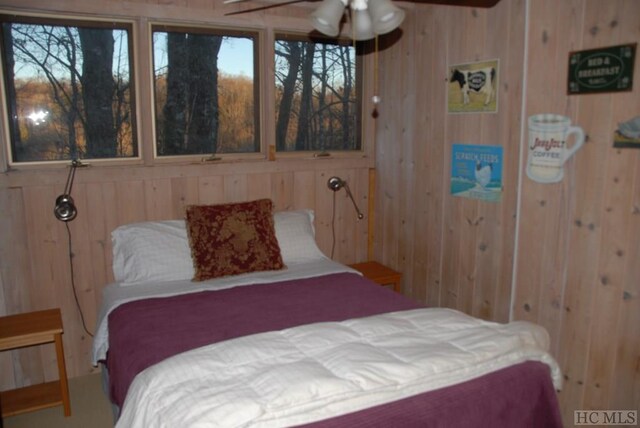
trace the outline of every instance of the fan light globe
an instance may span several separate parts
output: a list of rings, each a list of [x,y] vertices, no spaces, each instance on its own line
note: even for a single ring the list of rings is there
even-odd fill
[[[385,34],[394,30],[403,22],[406,13],[401,9],[397,7],[389,0],[368,0],[368,7],[372,22],[373,30],[376,34]]]
[[[353,24],[353,38],[358,41],[368,40],[374,38],[373,27],[372,22],[370,17],[366,10],[352,10]]]
[[[367,9],[367,0],[351,0],[350,3],[351,17],[352,35],[355,40],[359,41],[371,39],[374,37],[372,21]]]
[[[331,37],[338,36],[340,32],[340,23],[348,4],[351,16],[352,37],[358,41],[373,39],[378,34],[385,34],[392,31],[400,25],[404,19],[406,13],[396,6],[389,0],[323,0],[322,4],[309,16],[313,27],[320,32]]]
[[[310,15],[310,17],[313,27],[320,32],[326,35],[334,37],[338,35],[340,30],[339,27],[340,22],[344,13],[345,5],[341,0],[323,0],[322,4]]]

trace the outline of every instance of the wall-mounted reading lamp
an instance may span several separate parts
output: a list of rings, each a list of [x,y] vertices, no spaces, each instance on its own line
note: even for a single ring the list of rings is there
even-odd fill
[[[84,165],[78,160],[74,159],[71,163],[70,169],[63,194],[59,195],[56,199],[54,214],[57,219],[64,222],[72,221],[76,217],[77,213],[73,198],[70,196],[77,167]]]
[[[351,200],[357,213],[357,216],[360,220],[364,218],[364,216],[359,209],[353,197],[347,182],[338,177],[334,176],[334,177],[329,178],[327,184],[330,189],[335,192],[339,191],[340,189],[344,188],[348,196]]]
[[[75,284],[73,259],[72,240],[70,228],[68,222],[74,220],[77,214],[77,209],[71,196],[71,192],[77,167],[84,167],[88,165],[74,158],[71,162],[70,169],[63,193],[56,198],[54,213],[55,217],[59,220],[65,222],[68,238],[68,250],[71,284],[76,305],[79,312],[84,330],[90,337],[94,336],[87,328],[84,316],[78,297]]]

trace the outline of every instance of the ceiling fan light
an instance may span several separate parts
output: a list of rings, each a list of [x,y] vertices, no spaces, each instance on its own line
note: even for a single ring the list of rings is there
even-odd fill
[[[394,30],[403,22],[405,15],[405,11],[397,7],[390,0],[369,0],[368,6],[372,22],[373,31],[377,34],[385,34]]]
[[[352,9],[351,13],[352,18],[353,34],[354,39],[358,41],[364,40],[368,40],[374,38],[373,27],[371,17],[366,9]]]
[[[320,32],[329,36],[334,37],[338,35],[340,31],[339,25],[344,13],[345,5],[341,0],[323,0],[322,4],[310,15],[310,17],[313,27]]]

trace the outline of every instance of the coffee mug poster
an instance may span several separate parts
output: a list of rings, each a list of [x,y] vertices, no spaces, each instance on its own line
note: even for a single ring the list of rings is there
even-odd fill
[[[550,113],[530,115],[528,121],[527,160],[526,173],[531,180],[541,183],[553,183],[560,182],[564,175],[564,165],[578,150],[585,143],[585,134],[583,129],[579,126],[572,124],[570,118],[562,115]]]
[[[498,109],[498,99],[499,59],[493,59],[480,62],[453,65],[449,66],[448,73],[447,109],[448,113],[497,113]]]

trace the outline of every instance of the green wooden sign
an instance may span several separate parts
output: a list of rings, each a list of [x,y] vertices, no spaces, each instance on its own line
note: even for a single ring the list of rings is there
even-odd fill
[[[572,52],[569,57],[568,95],[576,94],[610,92],[631,91],[633,82],[633,72],[636,48],[636,44],[623,45],[604,48]]]

